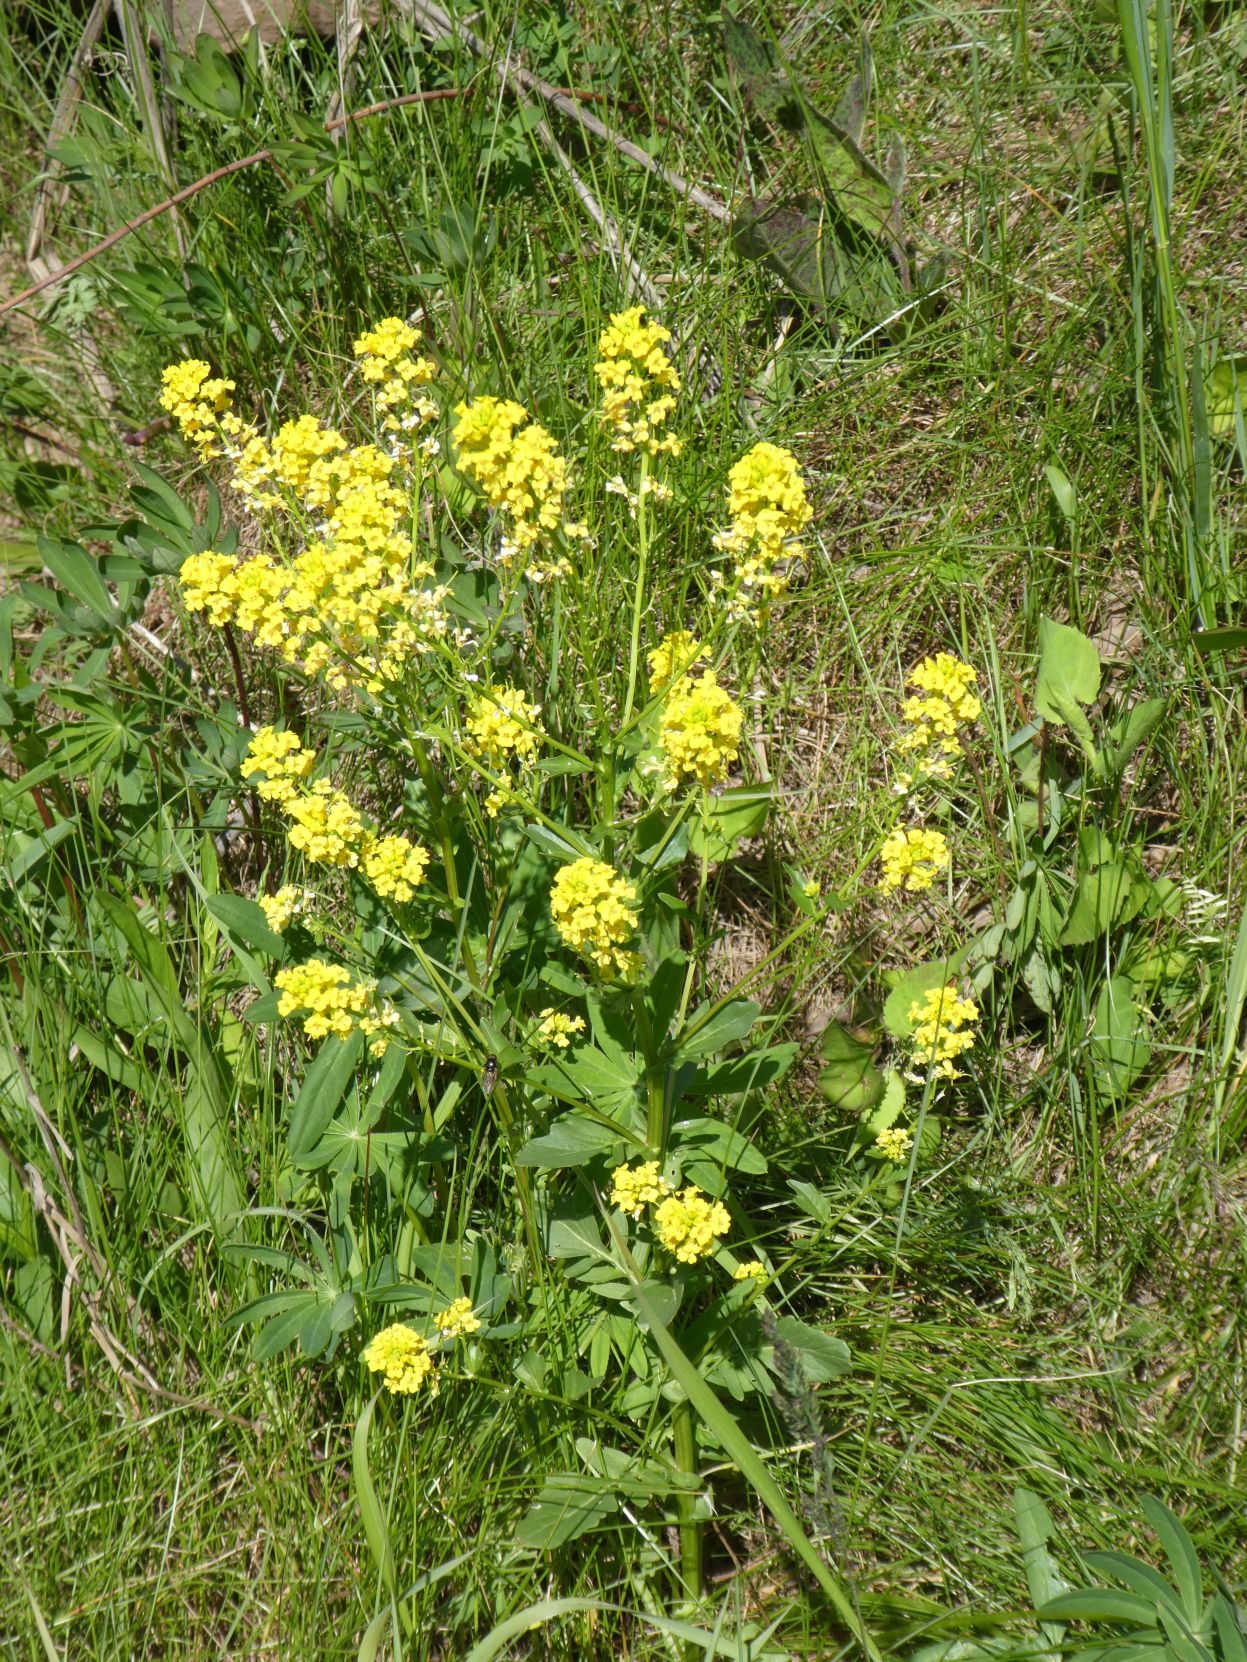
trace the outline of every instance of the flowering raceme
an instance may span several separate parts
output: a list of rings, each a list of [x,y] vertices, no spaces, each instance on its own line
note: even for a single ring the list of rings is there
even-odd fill
[[[458,1297],[444,1310],[434,1316],[434,1325],[443,1338],[454,1339],[465,1337],[480,1331],[482,1324],[474,1312],[471,1298]]]
[[[789,451],[763,440],[754,446],[729,470],[728,505],[732,525],[714,536],[713,543],[717,550],[732,555],[736,562],[734,592],[728,609],[732,616],[757,618],[766,603],[787,590],[786,562],[800,558],[804,551],[797,540],[812,516],[798,462]]]
[[[915,893],[931,889],[936,876],[949,865],[949,849],[944,835],[938,831],[916,828],[897,828],[891,832],[882,845],[880,856],[883,872],[879,886],[885,894],[900,889]]]
[[[929,989],[922,999],[915,1001],[910,1007],[909,1018],[915,1025],[911,1036],[912,1060],[916,1067],[930,1067],[936,1076],[951,1080],[963,1077],[954,1065],[957,1058],[972,1048],[976,1037],[974,1026],[979,1018],[978,1008],[972,1000],[961,997],[955,984],[950,982],[946,985]]]
[[[384,1387],[393,1394],[412,1395],[425,1388],[431,1396],[438,1393],[437,1371],[427,1341],[410,1326],[398,1322],[384,1329],[374,1336],[361,1353],[363,1360],[370,1371],[381,1374]]]
[[[307,776],[315,765],[315,753],[302,747],[297,735],[290,731],[266,726],[255,730],[242,765],[243,777],[255,781],[256,792],[262,799],[286,805],[297,795],[297,787]]]
[[[421,339],[419,331],[399,318],[388,317],[353,342],[354,355],[361,360],[362,380],[375,388],[375,401],[384,429],[396,435],[432,421],[437,416],[437,406],[422,390],[436,375],[436,367],[429,358],[412,356]],[[436,454],[436,441],[427,441],[420,447],[430,454]]]
[[[301,1014],[304,1031],[312,1040],[332,1036],[345,1040],[357,1029],[371,1040],[369,1048],[374,1057],[383,1054],[389,1042],[388,1032],[399,1025],[398,1011],[386,1000],[378,997],[374,981],[351,982],[350,973],[344,966],[316,958],[278,971],[274,982],[280,993],[277,1012],[283,1017]]]
[[[579,1016],[570,1016],[547,1007],[542,1010],[534,1036],[535,1043],[560,1049],[566,1049],[570,1047],[571,1036],[586,1029],[584,1019]]]
[[[656,1206],[653,1219],[655,1230],[662,1245],[680,1262],[692,1264],[715,1251],[718,1239],[727,1233],[730,1227],[730,1216],[720,1201],[710,1202],[695,1185],[690,1185],[679,1193],[670,1195]]]
[[[257,898],[269,928],[280,935],[295,917],[301,915],[313,898],[309,891],[299,885],[282,885],[274,895],[260,894]]]
[[[743,718],[741,709],[718,683],[715,672],[707,669],[699,679],[683,677],[676,681],[664,704],[660,719],[660,743],[667,765],[667,788],[674,789],[686,778],[707,789],[723,782],[737,757]]]
[[[458,466],[476,484],[493,508],[508,515],[510,521],[504,557],[517,551],[522,552],[561,526],[568,480],[566,459],[559,455],[554,440],[542,426],[531,421],[521,404],[485,395],[473,401],[460,403],[455,409],[456,423],[452,433]]]
[[[635,970],[638,956],[624,947],[637,930],[636,891],[607,864],[586,856],[560,869],[554,880],[550,898],[552,915],[561,937],[571,948],[593,962],[606,979]]]
[[[678,678],[687,674],[705,655],[703,645],[687,630],[675,630],[664,635],[658,646],[647,654],[650,691],[657,692]]]
[[[981,702],[973,690],[978,678],[974,669],[945,651],[923,659],[910,673],[907,683],[920,694],[906,699],[902,711],[907,727],[897,742],[897,749],[906,762],[906,770],[898,776],[898,787],[905,792],[924,779],[946,780],[952,776],[952,762],[964,752],[958,729],[974,722],[981,712]]]
[[[671,338],[670,331],[655,322],[644,321],[644,307],[635,307],[612,315],[599,340],[595,374],[602,391],[601,418],[605,426],[613,431],[612,448],[621,453],[641,449],[652,457],[664,451],[678,456],[682,444],[677,436],[661,432],[675,405],[680,379],[664,348]]]
[[[360,864],[370,884],[378,895],[405,904],[413,898],[415,889],[423,883],[429,860],[428,852],[399,833],[378,837],[371,833],[365,833],[360,847]]]
[[[293,823],[288,835],[289,844],[313,862],[341,867],[357,867],[365,832],[363,820],[347,797],[327,780],[316,780],[308,793],[291,798],[285,805],[285,811]]]
[[[196,446],[203,460],[220,454],[219,417],[230,409],[234,381],[211,377],[211,366],[203,360],[190,359],[167,367],[162,374],[161,406],[173,416],[183,437]]]
[[[616,1168],[612,1175],[611,1203],[636,1220],[641,1217],[645,1206],[660,1203],[672,1194],[671,1186],[662,1175],[658,1161],[648,1161],[634,1167],[624,1165]]]
[[[875,1139],[875,1146],[886,1159],[895,1163],[904,1162],[915,1141],[908,1131],[899,1127],[890,1127],[880,1132]]]

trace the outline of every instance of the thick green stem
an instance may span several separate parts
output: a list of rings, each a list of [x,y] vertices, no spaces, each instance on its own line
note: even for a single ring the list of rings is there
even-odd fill
[[[679,1518],[681,1576],[684,1593],[690,1600],[699,1601],[702,1594],[703,1562],[703,1523],[695,1517],[696,1497],[694,1493],[681,1489],[677,1494],[677,1511]],[[691,1404],[686,1399],[675,1406],[673,1422],[676,1466],[681,1473],[692,1475],[697,1473],[696,1424]]]

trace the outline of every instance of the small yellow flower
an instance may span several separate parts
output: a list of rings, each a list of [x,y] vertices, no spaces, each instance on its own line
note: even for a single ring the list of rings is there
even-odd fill
[[[237,562],[229,556],[209,552],[189,555],[183,562],[179,572],[179,583],[187,612],[206,612],[211,626],[219,628],[233,621],[235,605],[231,582]]]
[[[664,635],[658,646],[647,654],[650,690],[655,693],[686,673],[705,656],[702,643],[687,630],[674,630]]]
[[[606,979],[634,969],[637,956],[624,947],[637,930],[636,890],[609,865],[586,856],[562,868],[554,879],[550,897],[552,917],[565,943],[594,963]]]
[[[977,680],[976,670],[946,652],[924,658],[910,673],[907,684],[918,689],[920,695],[905,699],[901,713],[908,727],[897,740],[897,750],[906,761],[906,770],[897,777],[901,791],[909,791],[922,780],[946,780],[952,776],[952,763],[964,752],[958,730],[978,719],[982,704],[973,690]]]
[[[654,1214],[654,1226],[660,1242],[680,1262],[692,1264],[716,1250],[717,1239],[727,1233],[730,1227],[730,1217],[724,1205],[718,1201],[710,1202],[695,1185],[690,1185],[678,1194],[671,1195],[658,1205]]]
[[[424,1388],[434,1397],[438,1391],[437,1371],[426,1340],[411,1327],[399,1322],[383,1329],[364,1348],[361,1357],[370,1371],[382,1374],[382,1385],[393,1394],[412,1395]]]
[[[424,882],[429,856],[427,850],[399,834],[378,837],[369,833],[364,836],[360,852],[360,866],[377,895],[405,904],[413,898],[414,890]]]
[[[501,769],[513,758],[522,764],[534,761],[545,734],[539,720],[540,706],[533,704],[522,690],[504,685],[493,685],[473,698],[466,726],[465,748],[486,766]]]
[[[579,1016],[570,1016],[549,1007],[542,1010],[534,1036],[534,1043],[565,1049],[569,1048],[571,1035],[585,1030],[585,1020]]]
[[[325,779],[316,781],[309,792],[286,803],[286,812],[293,824],[288,834],[290,845],[314,862],[342,867],[355,867],[359,862],[360,849],[366,834],[362,819],[347,797]]]
[[[914,1140],[910,1132],[900,1127],[891,1127],[879,1133],[875,1140],[875,1145],[887,1160],[897,1163],[903,1163],[914,1144]]]
[[[312,1040],[332,1036],[346,1040],[357,1027],[372,1041],[369,1048],[375,1056],[383,1053],[388,1043],[388,1030],[398,1026],[398,1013],[388,1000],[378,998],[374,981],[353,982],[346,967],[316,958],[279,970],[274,980],[280,995],[277,1012],[282,1018],[301,1013],[304,1031]]]
[[[235,382],[211,377],[210,365],[202,360],[189,359],[166,367],[162,374],[161,406],[173,416],[184,439],[196,445],[203,459],[220,454],[218,430],[219,418],[229,409]]]
[[[282,885],[274,895],[262,894],[257,897],[269,927],[276,933],[281,934],[292,920],[303,913],[312,897],[308,890],[298,885]]]
[[[666,451],[674,455],[680,452],[681,442],[676,436],[661,432],[674,408],[680,380],[664,349],[671,332],[655,322],[645,322],[643,307],[635,307],[613,315],[600,335],[595,373],[602,391],[601,420],[614,434],[611,447],[621,453],[641,448],[652,456]]]
[[[896,828],[885,840],[879,853],[883,871],[879,886],[885,894],[901,888],[914,893],[931,889],[936,876],[949,865],[949,852],[945,836],[938,830]]]
[[[972,667],[947,652],[941,652],[922,660],[908,676],[909,684],[930,695],[939,697],[947,703],[956,722],[968,724],[977,720],[981,712],[981,702],[972,690],[977,682],[977,673]]]
[[[304,780],[315,765],[315,753],[302,747],[298,737],[294,732],[265,726],[255,730],[242,765],[243,778],[256,781],[255,788],[261,798],[284,805],[288,804],[297,796],[296,786]]]
[[[659,1203],[672,1194],[671,1187],[662,1175],[657,1161],[647,1161],[635,1167],[624,1165],[616,1168],[612,1175],[611,1203],[627,1214],[638,1220],[645,1206]]]
[[[931,1067],[936,1076],[951,1080],[963,1077],[954,1065],[957,1058],[972,1048],[976,1037],[974,1026],[979,1020],[978,1006],[971,1000],[961,997],[955,984],[951,982],[944,986],[932,988],[910,1007],[909,1018],[915,1025],[911,1038],[911,1056],[916,1067]]]
[[[684,676],[675,683],[663,707],[660,719],[660,744],[666,760],[668,788],[674,789],[686,779],[708,789],[723,782],[737,756],[744,713],[718,682],[715,672],[707,669],[699,679]]]
[[[434,1324],[443,1338],[454,1339],[468,1336],[480,1331],[482,1324],[474,1312],[471,1298],[458,1297],[444,1310],[434,1316]]]
[[[521,552],[561,524],[568,480],[566,459],[559,455],[553,438],[539,424],[530,422],[526,410],[516,402],[488,396],[457,405],[453,436],[459,467],[481,490],[491,506],[511,516],[509,539],[513,552]]]
[[[769,1279],[769,1273],[764,1265],[758,1260],[740,1262],[733,1271],[733,1279],[738,1282],[751,1281],[757,1283],[762,1283]]]

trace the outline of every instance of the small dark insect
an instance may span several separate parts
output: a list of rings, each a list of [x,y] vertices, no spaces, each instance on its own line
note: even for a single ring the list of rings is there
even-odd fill
[[[484,1094],[488,1097],[492,1092],[497,1082],[499,1073],[499,1066],[497,1057],[490,1053],[485,1061],[481,1077],[481,1087]]]

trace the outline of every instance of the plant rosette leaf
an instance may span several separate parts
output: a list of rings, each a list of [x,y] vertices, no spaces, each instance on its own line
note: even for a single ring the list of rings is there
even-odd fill
[[[967,948],[945,960],[918,965],[895,978],[884,1006],[883,1015],[884,1026],[890,1035],[897,1040],[907,1040],[914,1031],[916,1023],[910,1014],[911,1007],[932,990],[945,985],[956,978]]]

